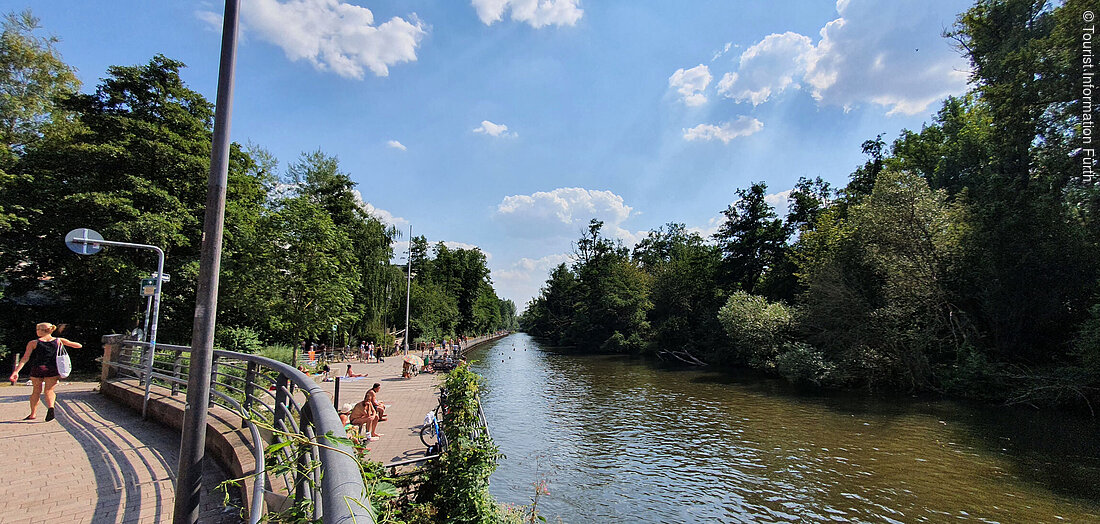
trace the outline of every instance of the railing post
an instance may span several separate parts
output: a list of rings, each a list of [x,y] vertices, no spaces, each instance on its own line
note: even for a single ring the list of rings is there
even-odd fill
[[[337,410],[338,414],[340,410],[339,404],[340,388],[340,384],[341,378],[338,376],[334,378],[334,384],[333,407]]]
[[[249,361],[247,365],[244,387],[245,394],[244,395],[243,410],[248,417],[251,417],[252,411],[251,413],[254,390],[254,385],[257,373],[257,365],[255,362]]]
[[[280,422],[289,414],[289,408],[287,407],[288,397],[287,393],[288,389],[288,378],[284,375],[281,372],[276,382],[276,389],[273,424],[273,427],[278,427]]]
[[[120,354],[122,342],[124,335],[106,335],[102,337],[103,347],[103,356],[101,364],[101,371],[100,378],[101,386],[100,391],[102,391],[102,386],[111,378],[117,375],[117,370],[113,368],[113,364],[116,364]]]
[[[176,350],[173,365],[173,371],[174,377],[179,378],[182,373],[182,356],[183,352],[180,350]],[[179,383],[174,381],[173,380],[171,387],[171,395],[174,396],[178,395],[179,391]]]
[[[219,359],[217,354],[212,354],[211,359],[211,380],[212,390],[218,382],[219,364]],[[213,398],[213,396],[210,397]]]
[[[148,346],[143,348],[145,355],[145,359],[146,363],[144,369],[144,376],[145,382],[142,409],[142,420],[146,419],[147,415],[147,407],[150,396],[152,375],[155,356],[154,346],[151,344]]]
[[[312,489],[308,489],[307,480],[307,475],[312,469],[309,463],[312,459],[311,445],[307,445],[305,450],[300,449],[296,450],[298,463],[295,472],[294,482],[296,499],[300,501],[311,498],[312,493]],[[307,429],[311,419],[309,415],[310,406],[307,404],[302,406],[299,422],[299,430],[308,437],[310,432]],[[318,505],[320,501],[314,498],[314,506]]]

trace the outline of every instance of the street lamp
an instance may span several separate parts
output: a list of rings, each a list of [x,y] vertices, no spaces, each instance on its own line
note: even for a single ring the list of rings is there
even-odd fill
[[[409,347],[409,336],[410,338],[409,323],[410,299],[411,295],[411,278],[412,274],[411,270],[412,250],[412,227],[410,223],[409,247],[407,273],[407,288],[406,311],[406,322],[404,344],[405,355],[408,355]]]
[[[149,348],[146,365],[146,372],[144,392],[142,407],[142,418],[146,417],[148,400],[150,395],[152,363],[155,351],[162,283],[165,279],[164,268],[165,255],[162,249],[156,246],[150,245],[105,240],[98,232],[85,228],[80,228],[70,231],[65,238],[65,243],[71,250],[79,254],[90,255],[99,252],[102,246],[112,246],[154,250],[158,256],[158,264],[155,276],[155,288],[153,296],[153,310],[152,321],[149,331]]]

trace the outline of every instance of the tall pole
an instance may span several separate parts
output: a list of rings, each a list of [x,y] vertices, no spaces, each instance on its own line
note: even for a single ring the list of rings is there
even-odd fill
[[[406,325],[404,342],[405,355],[408,355],[410,334],[409,329],[409,318],[411,289],[411,270],[412,248],[412,227],[410,223],[409,249],[408,256],[407,279],[406,321]]]
[[[230,141],[230,127],[240,0],[225,0],[219,74],[210,166],[194,320],[185,414],[183,422],[173,518],[174,524],[192,524],[198,522],[200,495],[202,488],[201,478],[210,390],[214,328],[216,316]]]

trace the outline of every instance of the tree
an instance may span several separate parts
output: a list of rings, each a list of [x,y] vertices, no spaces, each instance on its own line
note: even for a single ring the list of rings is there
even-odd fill
[[[948,205],[945,191],[931,191],[923,178],[909,173],[881,172],[871,193],[859,204],[850,209],[848,218],[840,218],[835,211],[825,212],[814,231],[804,232],[797,258],[806,289],[798,317],[800,330],[811,344],[822,349],[839,366],[838,375],[848,383],[871,387],[899,387],[910,390],[923,390],[934,385],[934,365],[952,362],[960,346],[967,342],[968,331],[959,319],[960,309],[953,304],[949,285],[964,255],[963,240],[967,235],[968,219],[962,204]]]
[[[39,29],[38,20],[29,10],[5,15],[0,41],[0,236],[14,228],[27,226],[28,214],[21,201],[15,198],[16,185],[24,185],[30,182],[28,175],[11,170],[28,147],[40,141],[49,130],[62,128],[69,115],[58,102],[76,93],[80,85],[72,68],[63,62],[55,46],[58,40],[53,37],[40,37],[35,34]],[[0,251],[7,251],[11,247],[0,245]]]
[[[788,232],[772,208],[765,200],[767,185],[761,182],[752,184],[751,188],[737,190],[738,200],[723,212],[726,219],[714,236],[723,255],[722,276],[721,280],[723,289],[729,291],[740,289],[752,294],[767,271],[777,265],[784,255]]]
[[[360,276],[346,247],[349,241],[345,232],[335,226],[328,214],[303,195],[283,200],[260,220],[256,241],[242,262],[255,274],[252,279],[238,291],[250,300],[240,306],[248,316],[280,339],[294,341],[323,336],[334,322],[345,323],[349,320],[354,294]]]
[[[162,246],[167,256],[166,270],[176,278],[165,289],[161,313],[161,339],[183,341],[189,339],[209,162],[212,105],[185,85],[179,75],[182,64],[159,55],[143,66],[112,67],[93,94],[72,96],[63,106],[75,115],[74,130],[66,139],[44,140],[30,146],[12,171],[22,178],[4,193],[22,206],[28,223],[0,235],[0,260],[10,283],[8,291],[16,304],[44,296],[55,314],[95,333],[118,332],[133,327],[144,308],[136,289],[137,281],[155,267],[147,253],[114,248],[94,257],[76,257],[59,242],[66,232],[77,227],[93,227],[111,239]],[[230,158],[230,180],[256,189],[262,184],[245,175],[252,161],[235,146]],[[86,310],[87,304],[112,305],[93,312]],[[240,194],[254,193],[251,189],[240,188]]]
[[[27,10],[20,13],[9,13],[4,17],[3,31],[0,35],[0,168],[6,167],[30,145],[42,138],[48,126],[65,120],[68,116],[58,102],[76,93],[80,86],[73,68],[64,63],[55,47],[58,42],[56,37],[35,36],[40,29],[39,20]]]
[[[652,231],[635,247],[633,257],[652,278],[650,297],[653,307],[648,313],[648,321],[652,329],[650,350],[655,352],[689,350],[710,360],[717,360],[723,345],[717,335],[721,330],[717,323],[717,311],[721,304],[722,296],[717,280],[721,254],[716,246],[706,244],[703,238],[696,233],[687,233],[684,224],[671,223]]]

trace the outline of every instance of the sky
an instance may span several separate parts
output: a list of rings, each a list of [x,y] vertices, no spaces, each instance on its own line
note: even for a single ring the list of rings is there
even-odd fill
[[[286,167],[304,152],[319,150],[339,158],[370,212],[404,232],[394,251],[402,252],[409,233],[458,248],[479,247],[486,255],[495,289],[523,309],[558,263],[569,262],[572,246],[592,217],[604,221],[604,232],[631,247],[650,230],[675,221],[707,236],[714,232],[737,190],[763,180],[780,214],[786,213],[786,195],[800,177],[821,177],[839,187],[865,159],[860,144],[881,134],[889,143],[904,129],[917,130],[934,115],[944,97],[966,92],[969,64],[942,34],[970,4],[957,0],[711,1],[648,2],[625,0],[243,0],[231,129],[232,141],[266,148]],[[223,2],[148,0],[0,0],[5,13],[31,8],[46,32],[58,37],[61,57],[77,69],[85,92],[93,91],[111,65],[143,65],[158,53],[188,64],[182,75],[189,87],[215,101]]]

